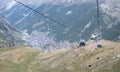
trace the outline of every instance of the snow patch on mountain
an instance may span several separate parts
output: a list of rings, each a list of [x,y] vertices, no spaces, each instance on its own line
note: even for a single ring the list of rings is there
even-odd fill
[[[72,11],[68,11],[64,14],[67,15],[68,15],[72,13]]]

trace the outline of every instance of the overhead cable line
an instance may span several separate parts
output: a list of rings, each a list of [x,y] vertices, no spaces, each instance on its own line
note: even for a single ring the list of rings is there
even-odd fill
[[[19,1],[15,0],[13,0],[20,4],[35,12],[44,17],[47,18],[57,24],[61,25],[62,27],[69,28],[69,27],[63,24],[62,24],[54,19],[41,13],[34,9],[26,5]],[[75,30],[75,29],[71,29],[71,31],[78,33],[80,33]]]
[[[96,1],[97,3],[97,16],[98,28],[100,28],[100,20],[99,9],[99,4],[98,0]]]

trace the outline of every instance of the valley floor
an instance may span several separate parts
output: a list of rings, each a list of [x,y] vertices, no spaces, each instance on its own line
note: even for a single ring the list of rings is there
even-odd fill
[[[104,40],[102,41],[103,45],[103,48],[96,48],[95,43],[93,42],[88,42],[87,46],[86,47],[78,48],[75,46],[71,47],[73,48],[65,49],[61,49],[49,52],[44,52],[37,50],[39,49],[27,47],[13,48],[1,48],[0,51],[0,72],[120,72],[120,43],[113,42]]]

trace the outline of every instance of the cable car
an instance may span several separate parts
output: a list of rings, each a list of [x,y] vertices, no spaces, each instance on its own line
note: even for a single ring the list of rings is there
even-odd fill
[[[102,47],[102,43],[98,42],[97,45],[98,48],[101,48]]]
[[[85,43],[85,40],[83,39],[79,41],[79,47],[87,45]]]
[[[97,38],[97,34],[93,33],[95,34],[92,34],[90,39],[93,40],[95,40]]]
[[[90,39],[95,41],[103,39],[102,38],[102,34],[100,30],[98,29],[94,29],[96,30],[92,32],[94,33],[92,33]]]

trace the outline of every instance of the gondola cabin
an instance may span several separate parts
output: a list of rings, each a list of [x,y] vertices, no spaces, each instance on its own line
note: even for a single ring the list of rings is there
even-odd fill
[[[102,44],[101,43],[97,43],[97,47],[100,48],[102,47]]]
[[[79,47],[87,45],[85,43],[85,40],[83,39],[79,41]]]

